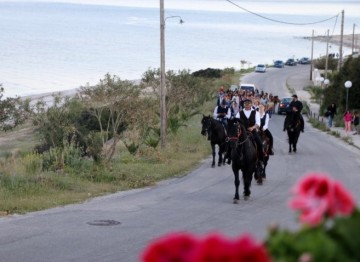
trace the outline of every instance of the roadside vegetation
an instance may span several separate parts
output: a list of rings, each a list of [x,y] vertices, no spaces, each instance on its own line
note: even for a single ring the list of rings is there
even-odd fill
[[[200,135],[201,128],[200,121],[202,114],[211,114],[219,86],[228,86],[237,82],[241,74],[230,67],[223,70],[209,68],[192,73],[185,70],[176,72],[172,71],[167,72],[167,115],[168,123],[166,148],[161,149],[159,143],[160,138],[159,121],[159,69],[150,69],[144,73],[140,84],[122,80],[117,76],[107,75],[95,86],[82,86],[75,97],[62,97],[58,94],[53,94],[53,103],[47,104],[43,101],[33,101],[16,98],[0,99],[0,127],[2,131],[0,135],[0,214],[24,213],[72,203],[80,202],[93,197],[115,192],[154,185],[158,181],[183,175],[198,165],[200,161],[211,153],[206,138]]]
[[[331,103],[335,103],[337,106],[337,113],[334,117],[333,124],[336,127],[344,127],[343,115],[346,109],[346,89],[343,84],[350,79],[352,82],[352,86],[349,91],[348,107],[353,112],[355,111],[360,112],[360,57],[354,58],[353,56],[346,59],[340,71],[336,71],[337,65],[337,60],[329,56],[328,67],[330,71],[327,76],[330,81],[330,85],[326,87],[314,86],[309,86],[304,89],[311,94],[312,101],[320,105],[320,112],[311,115],[309,108],[305,103],[304,107],[307,112],[310,122],[313,126],[334,136],[340,138],[340,134],[338,132],[332,131],[327,127],[326,120],[324,115],[327,110],[327,108]],[[315,67],[319,69],[325,69],[325,58],[316,60]],[[349,144],[353,144],[351,137],[346,137],[342,139]]]

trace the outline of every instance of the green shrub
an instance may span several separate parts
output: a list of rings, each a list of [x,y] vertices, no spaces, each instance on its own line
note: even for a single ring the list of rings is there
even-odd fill
[[[43,164],[43,160],[42,155],[41,155],[37,153],[29,153],[22,158],[22,163],[25,169],[26,174],[29,175],[34,175],[40,173],[42,170]]]

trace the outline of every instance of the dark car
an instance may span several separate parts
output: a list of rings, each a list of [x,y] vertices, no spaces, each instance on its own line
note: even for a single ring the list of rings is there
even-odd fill
[[[291,111],[290,104],[292,101],[293,100],[292,97],[284,97],[286,98],[281,98],[280,103],[279,101],[278,114],[280,114],[285,113],[289,111]]]
[[[284,68],[284,62],[281,60],[277,60],[275,61],[274,62],[274,67],[279,68]]]
[[[310,64],[311,62],[311,61],[308,57],[304,57],[300,59],[298,63],[301,64]]]
[[[292,66],[296,66],[297,65],[297,61],[294,59],[291,58],[286,61],[285,65]]]

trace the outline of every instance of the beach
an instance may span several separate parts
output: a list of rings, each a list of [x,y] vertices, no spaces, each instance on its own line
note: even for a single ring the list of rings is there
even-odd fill
[[[347,35],[343,35],[343,46],[349,48],[355,47],[354,48],[354,52],[356,49],[358,53],[360,49],[360,34],[345,34]],[[326,39],[329,37],[321,35],[323,36],[314,36],[314,41],[325,42],[329,41],[329,44],[334,44],[332,45],[340,46],[341,42],[341,35],[336,35],[330,36],[328,40]],[[303,37],[306,39],[311,40],[311,37]]]

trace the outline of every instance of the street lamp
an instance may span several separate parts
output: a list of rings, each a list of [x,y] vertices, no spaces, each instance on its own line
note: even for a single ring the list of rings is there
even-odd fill
[[[330,80],[329,79],[325,79],[324,82],[326,88],[327,86],[328,84],[329,86]]]
[[[160,116],[160,144],[161,148],[165,148],[166,144],[167,117],[166,102],[166,90],[165,67],[165,23],[166,19],[170,18],[174,18],[176,17],[180,18],[180,22],[182,25],[183,21],[180,16],[176,16],[164,17],[164,0],[160,0],[160,61]]]
[[[346,97],[346,110],[348,110],[348,92],[349,90],[352,86],[352,82],[350,81],[346,81],[344,84],[345,87],[347,92]]]

